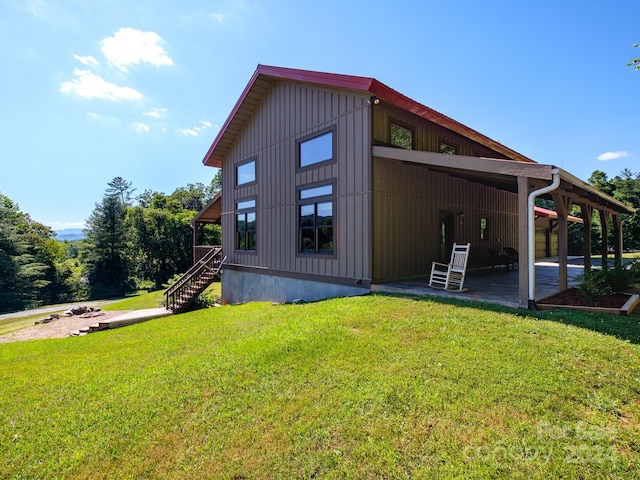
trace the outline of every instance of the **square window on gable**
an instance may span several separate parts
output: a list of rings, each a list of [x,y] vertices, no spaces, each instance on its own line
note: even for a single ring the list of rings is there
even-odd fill
[[[335,159],[334,140],[334,130],[332,127],[330,130],[302,139],[298,141],[298,168],[304,168],[330,162]]]
[[[407,149],[413,149],[413,130],[395,123],[391,122],[390,127],[390,141],[391,145],[402,148]]]
[[[454,155],[458,154],[457,153],[457,148],[454,146],[448,143],[441,141],[440,140],[439,147],[439,153]]]
[[[250,161],[240,164],[236,166],[236,179],[235,183],[237,186],[242,185],[248,184],[256,181],[256,163],[255,159]]]

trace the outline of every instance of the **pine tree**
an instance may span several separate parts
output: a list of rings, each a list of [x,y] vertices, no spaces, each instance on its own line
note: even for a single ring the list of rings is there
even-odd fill
[[[122,295],[133,288],[133,283],[131,279],[131,263],[128,259],[125,223],[126,207],[120,195],[114,195],[107,190],[102,202],[97,205],[87,221],[86,234],[86,248],[87,274],[89,285],[89,293],[91,298],[106,298]]]
[[[47,266],[35,260],[33,253],[33,247],[29,242],[29,217],[20,211],[17,205],[4,195],[0,194],[0,312],[19,310],[37,305],[38,292],[49,283],[43,278]]]

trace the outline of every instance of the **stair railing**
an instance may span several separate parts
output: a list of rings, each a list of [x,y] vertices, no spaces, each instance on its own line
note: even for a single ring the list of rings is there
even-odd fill
[[[224,262],[222,255],[222,247],[215,247],[195,264],[172,285],[164,292],[167,309],[175,312],[190,303],[203,287],[205,288],[218,274]],[[203,281],[206,273],[207,279]],[[184,301],[186,295],[188,300]]]

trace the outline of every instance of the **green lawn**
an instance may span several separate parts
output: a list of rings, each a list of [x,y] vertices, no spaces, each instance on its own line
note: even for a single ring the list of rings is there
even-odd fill
[[[252,304],[206,309],[83,337],[0,345],[0,478],[545,478],[638,478],[640,472],[640,327],[638,319],[556,312],[535,314],[482,304],[374,295],[297,305]]]

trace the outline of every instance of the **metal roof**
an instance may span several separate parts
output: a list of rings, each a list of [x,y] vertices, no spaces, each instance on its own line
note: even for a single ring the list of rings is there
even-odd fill
[[[205,165],[221,168],[224,157],[228,150],[237,139],[242,129],[274,82],[278,80],[289,80],[329,87],[348,89],[376,96],[381,100],[444,127],[504,155],[514,160],[535,163],[533,160],[480,133],[473,129],[406,96],[373,78],[262,65],[258,66],[203,159]]]
[[[559,215],[555,211],[536,206],[535,205],[534,210],[536,217],[548,218],[553,219],[557,219]],[[582,218],[577,217],[570,215],[568,215],[566,220],[578,223],[582,223],[584,222]]]

